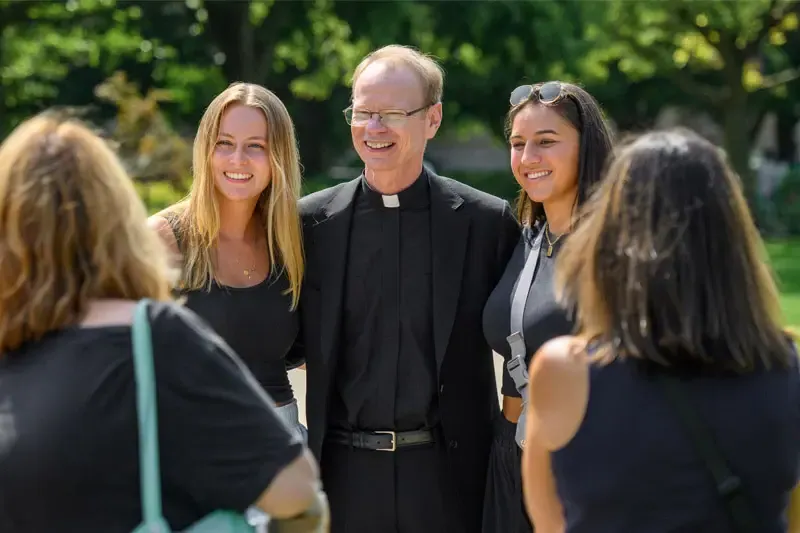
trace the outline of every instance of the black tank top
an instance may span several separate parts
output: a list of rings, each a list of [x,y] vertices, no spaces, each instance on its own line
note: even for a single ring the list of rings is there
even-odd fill
[[[276,272],[274,268],[269,276],[257,285],[242,288],[223,286],[213,281],[209,290],[203,289],[180,292],[186,299],[186,306],[206,321],[226,342],[237,354],[249,368],[253,375],[276,403],[283,404],[290,402],[294,398],[285,363],[285,357],[294,343],[299,331],[299,320],[296,312],[291,310],[291,293],[284,293],[289,287],[288,279],[283,272]],[[179,250],[183,253],[183,244],[174,219],[168,219],[176,238]]]

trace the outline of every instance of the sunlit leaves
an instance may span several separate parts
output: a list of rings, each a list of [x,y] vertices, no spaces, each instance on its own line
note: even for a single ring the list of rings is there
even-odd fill
[[[189,114],[196,113],[198,104],[210,101],[228,84],[217,65],[186,65],[169,61],[165,61],[159,64],[153,76],[160,80],[161,85],[169,88],[173,104],[178,106],[181,113]]]
[[[799,24],[798,17],[798,13],[791,12],[784,16],[780,24],[780,28],[785,31],[794,31],[798,29]]]
[[[667,73],[672,69],[689,68],[697,72],[720,71],[732,57],[724,55],[738,51],[750,50],[754,46],[783,46],[787,41],[786,32],[796,30],[798,23],[796,12],[787,13],[778,25],[767,30],[764,26],[770,24],[770,0],[751,0],[735,2],[678,0],[671,2],[652,2],[620,0],[604,1],[605,12],[594,18],[595,23],[587,28],[587,38],[596,44],[601,51],[590,54],[586,61],[613,63],[623,72],[633,79],[641,79],[661,71]],[[750,89],[762,81],[762,73],[752,66],[742,74],[742,82]],[[599,71],[600,67],[587,65],[590,71]],[[765,34],[766,38],[763,43],[754,41]],[[597,3],[586,2],[587,9],[593,9],[590,5]]]
[[[760,66],[758,62],[752,60],[745,63],[742,73],[742,78],[741,83],[746,90],[751,92],[760,88],[763,83],[763,76],[760,71]]]
[[[784,32],[774,28],[769,30],[769,43],[774,46],[783,46],[786,42],[786,36]]]
[[[461,43],[456,49],[454,53],[454,58],[465,66],[465,68],[479,76],[484,76],[488,74],[495,65],[494,58],[485,57],[481,49],[470,43]]]
[[[262,0],[250,2],[249,9],[249,21],[254,26],[259,27],[268,16],[270,10],[274,3],[274,0]]]
[[[688,31],[676,36],[674,43],[676,47],[675,54],[680,54],[682,51],[689,60],[693,60],[703,67],[719,70],[724,66],[724,61],[716,46],[710,43],[703,34],[698,31]]]
[[[84,75],[94,83],[126,64],[128,69],[133,62],[151,65],[157,70],[162,63],[174,60],[177,51],[154,37],[144,38],[141,31],[145,9],[140,5],[118,5],[114,0],[70,0],[66,2],[0,2],[0,49],[2,53],[0,72],[4,100],[0,105],[11,116],[23,116],[64,98],[63,94],[72,91],[79,93],[73,86],[63,87],[64,80],[80,79]],[[79,99],[86,101],[87,97],[85,92]],[[85,88],[91,94],[91,85]],[[76,78],[74,72],[83,73]]]
[[[362,39],[353,39],[350,26],[335,14],[331,0],[315,0],[309,7],[306,13],[309,28],[294,31],[290,40],[278,44],[275,51],[278,63],[289,63],[300,70],[301,74],[290,82],[290,88],[296,96],[306,99],[323,100],[328,97],[335,86],[347,82],[349,74],[360,60],[370,49],[369,43]]]

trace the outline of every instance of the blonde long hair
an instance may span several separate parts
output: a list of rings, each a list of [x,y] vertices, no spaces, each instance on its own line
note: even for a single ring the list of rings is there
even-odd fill
[[[301,189],[301,170],[294,126],[286,107],[276,95],[262,86],[246,83],[234,83],[212,101],[201,119],[193,147],[193,182],[187,199],[165,211],[165,215],[176,214],[176,231],[184,249],[183,290],[209,289],[215,276],[215,267],[213,250],[217,242],[220,226],[220,215],[211,161],[223,114],[230,105],[237,104],[257,108],[264,113],[267,123],[267,135],[271,181],[259,199],[256,210],[264,225],[271,271],[277,268],[286,272],[292,297],[292,309],[297,307],[304,270],[304,260],[301,227],[297,206]]]
[[[25,121],[0,146],[0,354],[17,348],[23,343],[39,339],[50,332],[79,323],[88,310],[92,299],[113,299],[137,300],[145,297],[160,300],[170,299],[170,272],[166,250],[162,242],[146,225],[147,213],[120,161],[105,142],[78,121],[46,113]]]

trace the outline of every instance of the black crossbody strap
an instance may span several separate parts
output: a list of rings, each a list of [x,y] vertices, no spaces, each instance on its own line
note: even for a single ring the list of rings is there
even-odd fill
[[[715,483],[717,491],[726,506],[734,530],[738,533],[753,533],[758,531],[757,522],[751,503],[744,493],[741,479],[733,473],[715,443],[710,430],[701,420],[690,403],[682,386],[677,379],[660,373],[657,378],[663,388],[668,401],[679,417],[692,442],[695,449],[702,458]]]

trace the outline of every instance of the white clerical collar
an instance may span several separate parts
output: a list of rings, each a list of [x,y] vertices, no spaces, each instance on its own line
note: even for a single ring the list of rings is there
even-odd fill
[[[381,195],[384,207],[391,208],[397,208],[400,206],[399,197],[396,193],[392,195]]]

